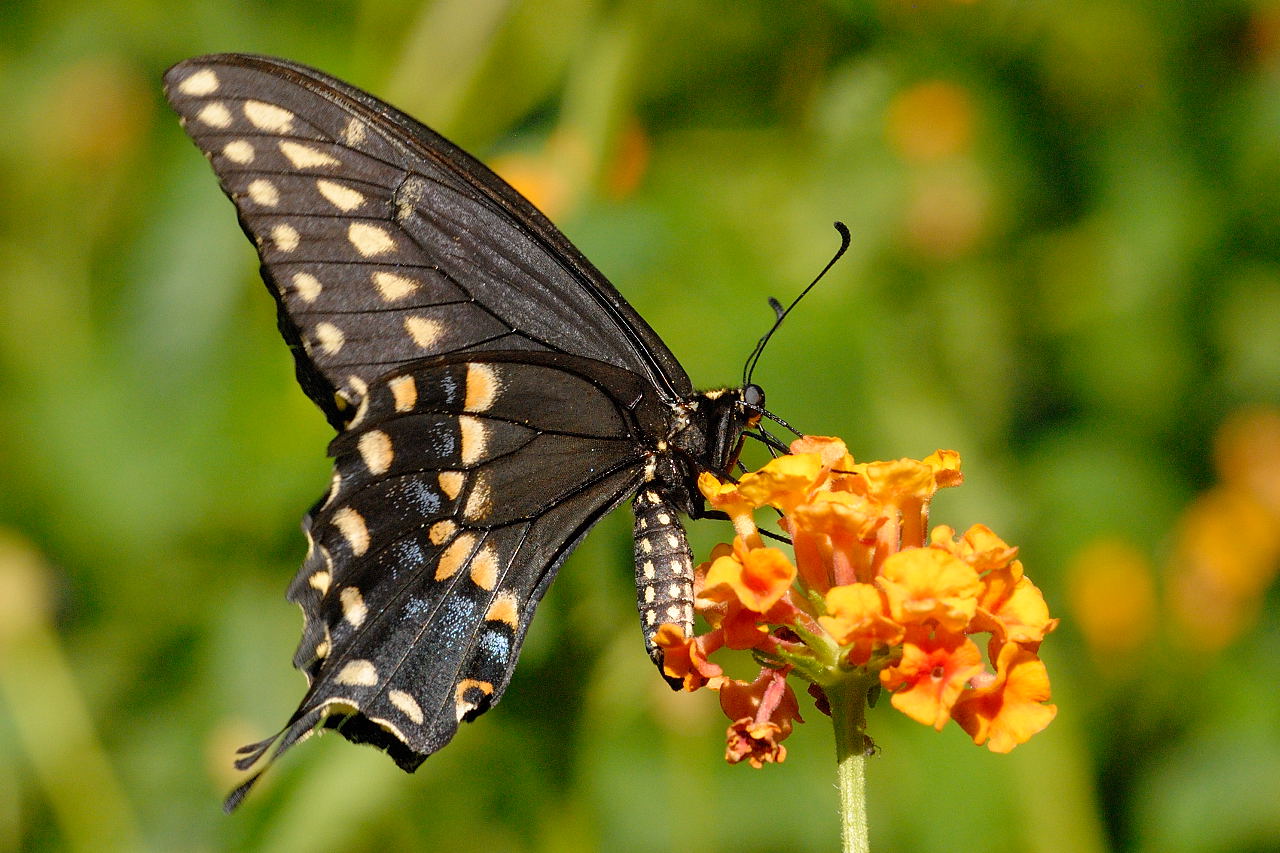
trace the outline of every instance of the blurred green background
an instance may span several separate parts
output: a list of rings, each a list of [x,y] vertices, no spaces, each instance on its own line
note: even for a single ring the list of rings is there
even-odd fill
[[[757,373],[773,409],[807,432],[842,435],[859,459],[922,456],[941,446],[963,453],[967,483],[935,502],[934,523],[988,523],[1013,544],[1064,625],[1043,647],[1060,713],[1049,729],[1005,757],[973,746],[956,726],[936,734],[882,705],[872,713],[871,834],[875,849],[901,851],[1259,851],[1280,849],[1280,624],[1272,585],[1280,543],[1280,3],[1186,2],[503,0],[5,2],[0,8],[0,472],[0,850],[834,850],[837,836],[830,732],[809,703],[786,763],[759,771],[722,764],[724,722],[711,694],[671,695],[642,654],[632,598],[628,515],[607,519],[567,564],[543,605],[505,700],[409,777],[376,752],[325,736],[290,752],[233,818],[220,813],[234,747],[277,731],[304,690],[289,663],[301,621],[282,595],[305,550],[297,520],[328,485],[327,426],[297,389],[253,255],[209,169],[161,100],[162,69],[189,55],[226,50],[273,53],[320,67],[390,100],[488,160],[546,210],[646,316],[703,386],[731,382],[771,315],[764,300],[796,294],[836,248],[835,218],[851,225],[852,250],[777,334]],[[697,552],[730,535],[725,524],[694,524]]]

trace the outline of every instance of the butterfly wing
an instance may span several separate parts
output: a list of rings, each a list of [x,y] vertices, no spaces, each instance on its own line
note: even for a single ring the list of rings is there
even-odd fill
[[[313,69],[281,60],[243,55],[215,55],[186,60],[165,73],[165,91],[188,133],[208,158],[261,257],[263,276],[277,301],[281,331],[294,352],[300,385],[339,429],[373,380],[394,366],[430,356],[476,350],[537,350],[574,353],[643,375],[668,400],[686,399],[693,391],[686,374],[656,334],[599,272],[539,211],[485,166],[420,123],[375,98]]]
[[[329,493],[304,521],[309,553],[288,594],[303,610],[306,625],[294,662],[311,680],[308,692],[283,732],[275,756],[322,724],[387,751],[402,768],[412,770],[451,739],[461,721],[479,715],[502,696],[537,604],[562,561],[591,526],[637,488],[645,461],[642,438],[662,415],[660,405],[636,375],[593,360],[562,354],[505,352],[443,356],[402,366],[374,381],[350,426],[334,440],[335,476]],[[251,748],[239,764],[247,769],[268,751],[275,737]],[[232,794],[233,807],[258,775]]]

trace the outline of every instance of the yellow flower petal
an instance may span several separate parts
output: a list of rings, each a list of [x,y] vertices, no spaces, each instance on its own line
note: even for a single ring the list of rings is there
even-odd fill
[[[879,582],[887,597],[892,617],[901,624],[922,624],[932,619],[946,630],[962,631],[974,616],[982,586],[977,572],[970,566],[946,551],[932,547],[908,549],[889,556],[882,565]]]

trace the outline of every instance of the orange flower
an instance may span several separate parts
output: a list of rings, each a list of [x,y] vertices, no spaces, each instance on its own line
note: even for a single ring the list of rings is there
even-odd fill
[[[901,551],[888,557],[882,566],[879,584],[886,594],[892,617],[902,624],[920,624],[934,620],[945,630],[962,631],[974,616],[982,587],[977,572],[971,567],[950,553],[937,548],[917,548]]]
[[[786,758],[786,748],[779,743],[783,739],[780,728],[774,723],[756,723],[750,716],[733,721],[727,732],[726,762],[733,765],[747,759],[753,768],[760,769],[766,763],[781,763]]]
[[[840,647],[854,645],[847,659],[856,666],[867,662],[876,646],[895,645],[903,639],[904,628],[887,616],[887,606],[881,591],[872,584],[855,583],[831,588],[825,595],[827,614],[817,620]]]
[[[924,460],[856,463],[840,439],[807,436],[791,443],[792,455],[779,457],[733,484],[703,474],[698,486],[710,506],[731,516],[736,534],[732,546],[719,545],[695,573],[695,606],[712,629],[689,641],[665,625],[657,640],[669,658],[664,669],[669,678],[691,690],[704,685],[720,691],[722,708],[733,723],[728,732],[726,759],[759,767],[785,758],[784,740],[800,717],[786,676],[793,671],[818,692],[820,709],[834,707],[828,700],[837,695],[845,708],[849,695],[829,691],[864,691],[877,681],[892,693],[892,706],[916,720],[941,729],[963,703],[966,725],[982,727],[974,739],[1004,751],[1047,723],[1054,709],[1041,705],[1034,676],[1045,673],[1034,652],[1056,625],[1039,590],[1026,578],[1016,550],[984,525],[973,525],[961,536],[945,525],[928,532],[929,505],[937,490],[962,483],[959,454],[941,449]],[[765,668],[752,684],[729,679],[705,656],[724,647],[751,650]],[[765,546],[753,512],[766,506],[784,511],[778,524],[792,539],[794,562],[779,549]],[[998,662],[996,674],[985,674],[981,649],[967,634],[990,633],[989,652]]]
[[[1034,654],[1010,642],[1000,650],[996,666],[996,674],[990,678],[990,683],[979,686],[963,695],[952,710],[952,716],[978,745],[985,743],[991,752],[1006,753],[1046,727],[1056,715],[1057,706],[1042,704],[1050,698],[1050,687],[1046,667]]]
[[[708,661],[707,656],[714,648],[705,649],[699,637],[684,637],[679,626],[667,623],[660,626],[654,637],[654,642],[663,652],[663,675],[670,680],[683,682],[683,690],[691,692],[706,684],[712,679],[723,675],[723,670],[717,665]]]
[[[708,472],[702,472],[698,479],[698,488],[712,508],[726,514],[734,526],[735,534],[753,545],[763,544],[752,518],[753,510],[757,508],[739,493],[737,483],[723,483],[714,475]]]
[[[710,566],[699,598],[714,602],[727,602],[735,600],[747,609],[759,613],[765,613],[786,594],[795,578],[797,570],[780,550],[768,547],[748,548],[738,540],[733,554],[719,557]]]
[[[983,672],[983,664],[980,650],[972,641],[960,634],[938,632],[932,635],[921,629],[915,629],[908,634],[903,646],[902,659],[898,664],[880,671],[881,684],[893,693],[891,705],[918,722],[929,725],[940,731],[950,718],[952,707],[961,695],[969,679]]]
[[[955,541],[955,531],[947,525],[939,525],[932,530],[930,539],[931,545],[948,551],[971,565],[979,572],[984,572],[1008,567],[1018,552],[1018,548],[1008,545],[986,525],[976,524],[968,529],[959,542]]]
[[[821,591],[831,585],[843,585],[871,579],[877,532],[889,519],[863,498],[848,492],[820,491],[809,502],[796,506],[788,517],[793,538],[820,536],[827,538],[822,547],[821,570],[811,571],[801,560],[802,546],[797,546],[797,560],[807,582]],[[807,553],[818,553],[812,547]]]
[[[950,451],[940,451],[930,458],[933,462],[908,459],[855,465],[853,470],[863,480],[860,487],[856,480],[850,484],[855,492],[864,492],[871,500],[898,509],[900,529],[898,547],[918,547],[923,545],[927,526],[929,504],[939,487],[938,473],[942,472],[947,485],[957,484],[959,457]]]
[[[1072,614],[1075,622],[1099,665],[1112,668],[1122,663],[1152,638],[1158,621],[1154,570],[1144,552],[1121,538],[1102,538],[1089,543],[1072,558],[1068,573]]]
[[[825,474],[822,458],[814,453],[776,457],[758,471],[744,475],[737,484],[738,493],[755,507],[773,506],[787,513],[796,505],[805,499],[808,493]]]
[[[933,469],[937,488],[947,488],[959,486],[963,481],[963,475],[961,471],[961,456],[954,450],[939,449],[922,461]]]
[[[837,437],[814,436],[803,436],[792,441],[789,447],[790,453],[794,455],[803,454],[818,454],[823,467],[845,470],[851,470],[854,464],[854,459],[849,454],[845,442]]]
[[[762,669],[756,680],[750,683],[726,678],[719,687],[721,708],[733,722],[727,733],[726,761],[732,764],[747,760],[758,770],[765,763],[782,762],[787,752],[780,742],[789,736],[793,728],[793,721],[804,721],[800,718],[797,698],[787,682],[785,672],[766,667]]]
[[[1046,635],[1057,627],[1059,619],[1050,618],[1047,604],[1040,590],[1024,575],[1019,561],[1014,561],[1010,569],[990,573],[983,578],[984,591],[979,600],[979,610],[970,630],[991,631],[996,650],[1006,642],[1018,643],[1035,652]],[[1018,579],[1010,584],[1008,578],[1015,574]]]

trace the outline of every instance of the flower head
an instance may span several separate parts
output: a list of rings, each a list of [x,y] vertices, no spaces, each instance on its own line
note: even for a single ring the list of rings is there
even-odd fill
[[[1043,728],[1054,716],[1045,668],[1037,656],[1039,645],[1056,626],[1038,588],[1026,576],[1017,550],[984,525],[974,525],[962,534],[945,525],[929,529],[929,507],[938,490],[962,483],[959,454],[940,450],[922,460],[858,463],[838,438],[804,437],[792,443],[792,452],[729,484],[703,473],[698,487],[710,505],[731,517],[736,534],[732,545],[719,545],[695,575],[695,607],[711,628],[705,635],[684,640],[674,626],[659,632],[658,642],[668,656],[665,673],[692,691],[704,685],[719,691],[722,708],[731,721],[725,757],[732,763],[745,761],[757,767],[785,759],[783,741],[800,720],[795,694],[786,681],[791,674],[809,682],[824,712],[845,698],[831,691],[866,690],[876,684],[891,694],[891,706],[922,723],[940,729],[953,719],[978,743],[1005,752]],[[753,683],[730,679],[706,657],[722,648],[750,649],[764,668]],[[767,507],[783,512],[779,525],[791,539],[795,558],[764,542],[753,518],[756,510]],[[980,633],[990,637],[981,645],[972,638]]]

